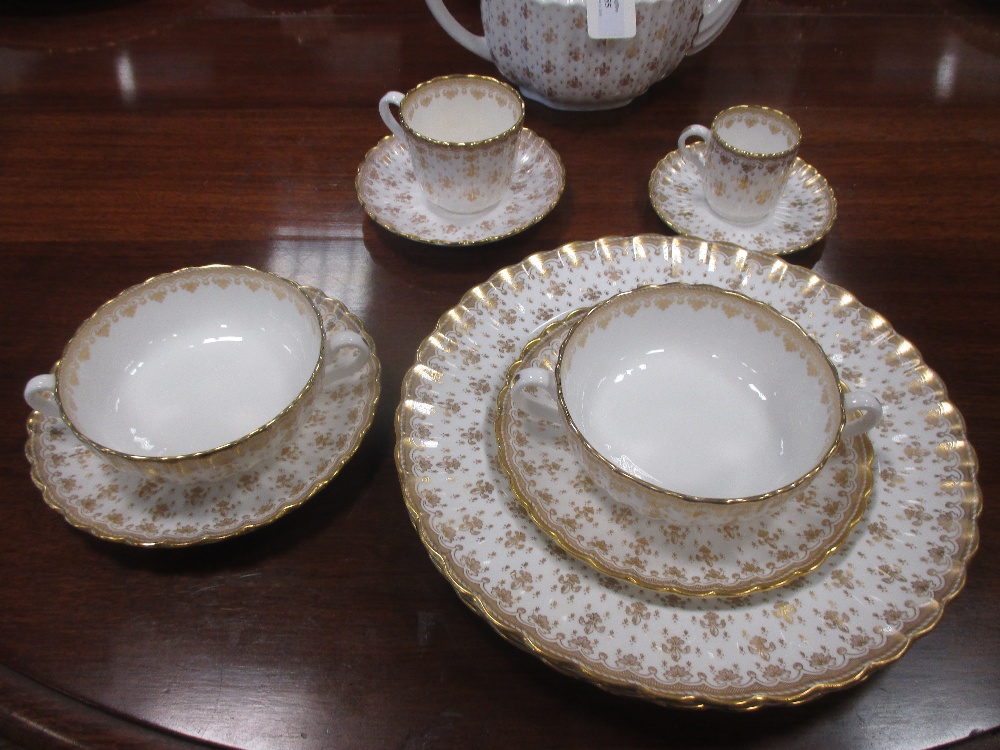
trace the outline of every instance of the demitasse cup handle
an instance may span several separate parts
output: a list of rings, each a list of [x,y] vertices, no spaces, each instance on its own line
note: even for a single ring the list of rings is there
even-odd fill
[[[327,365],[325,372],[326,376],[335,379],[341,379],[354,374],[361,370],[368,361],[370,356],[370,349],[367,343],[361,335],[352,331],[341,331],[328,338],[327,343],[326,355],[332,361],[335,356],[344,349],[353,349],[357,350],[357,355],[344,363],[336,365]]]
[[[552,372],[543,368],[531,367],[519,372],[511,386],[512,397],[515,405],[526,413],[544,421],[556,422],[560,420],[561,414],[558,404],[555,379]],[[524,391],[527,386],[535,386],[547,394],[548,398],[542,401],[537,395]]]
[[[25,400],[31,408],[51,417],[61,418],[58,406],[54,398],[55,390],[55,377],[51,374],[44,374],[33,377],[25,387],[24,396]]]
[[[871,430],[881,419],[883,415],[883,407],[877,398],[868,392],[849,392],[844,395],[844,407],[846,412],[860,411],[860,416],[848,421],[845,425],[841,435],[842,439],[849,439]]]
[[[681,133],[678,139],[678,149],[685,149],[688,140],[693,137],[699,138],[707,143],[711,137],[711,131],[705,126],[695,124],[688,127]],[[703,150],[694,152],[697,158],[696,162],[700,169],[704,169],[705,165],[705,155]]]
[[[405,139],[405,131],[389,107],[392,105],[399,107],[404,97],[403,93],[396,91],[390,91],[383,96],[379,103],[379,112],[383,120],[386,125],[394,135],[401,139]]]

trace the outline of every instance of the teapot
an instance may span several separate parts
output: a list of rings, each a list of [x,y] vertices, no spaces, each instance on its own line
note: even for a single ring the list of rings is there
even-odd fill
[[[475,35],[460,24],[446,7],[443,0],[425,0],[432,14],[445,31],[464,48],[495,64],[502,74],[520,87],[524,96],[560,110],[600,110],[624,106],[674,70],[684,57],[704,49],[721,33],[733,16],[741,0],[635,0],[635,34],[627,38],[594,38],[588,23],[588,0],[480,0],[484,36]],[[619,7],[619,0],[598,0],[610,4]]]

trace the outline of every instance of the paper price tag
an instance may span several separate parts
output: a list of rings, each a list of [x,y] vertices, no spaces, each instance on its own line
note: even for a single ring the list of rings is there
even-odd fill
[[[635,0],[587,0],[587,11],[588,33],[591,38],[598,39],[609,39],[632,38],[636,33],[636,19]]]

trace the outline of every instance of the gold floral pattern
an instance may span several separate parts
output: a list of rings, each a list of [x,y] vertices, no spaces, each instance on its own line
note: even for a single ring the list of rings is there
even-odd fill
[[[362,334],[371,352],[368,363],[354,375],[326,383],[297,431],[276,455],[247,472],[219,482],[180,485],[123,473],[105,462],[81,442],[58,420],[34,411],[29,418],[26,453],[32,469],[32,477],[48,504],[76,527],[107,540],[140,546],[176,547],[216,541],[235,536],[271,522],[305,502],[329,482],[356,451],[373,418],[380,389],[380,366],[373,343],[359,319],[340,303],[316,289],[304,288],[319,310],[328,334],[346,330]]]
[[[493,61],[504,76],[518,84],[526,96],[558,108],[575,109],[598,109],[623,106],[674,70],[689,50],[701,22],[703,1],[699,0],[678,0],[636,3],[636,37],[629,39],[592,39],[587,32],[586,6],[583,1],[513,0],[509,2],[482,3],[482,24]]]
[[[608,445],[598,437],[603,449],[587,440],[585,427],[573,416],[581,417],[587,410],[580,405],[580,386],[572,386],[574,404],[564,403],[569,436],[585,473],[619,501],[644,515],[680,525],[699,524],[724,513],[731,521],[748,522],[780,505],[795,486],[805,486],[834,452],[843,414],[836,372],[825,353],[796,323],[767,306],[731,290],[720,290],[712,285],[679,284],[640,286],[592,308],[576,325],[560,351],[558,369],[570,373],[577,358],[581,357],[589,339],[600,331],[607,332],[615,319],[635,318],[651,310],[701,311],[706,320],[744,321],[745,329],[739,336],[754,336],[754,331],[774,337],[791,362],[797,357],[803,366],[797,373],[810,380],[812,397],[818,407],[809,418],[800,412],[800,420],[815,419],[816,434],[809,457],[813,462],[798,461],[792,480],[779,487],[757,483],[757,493],[744,495],[743,500],[729,495],[725,509],[711,501],[700,502],[697,491],[680,492],[643,474],[643,466],[621,454],[622,444]],[[685,471],[707,453],[700,449],[674,461],[677,473],[672,478],[686,483]],[[794,441],[797,449],[783,454],[791,462],[805,457],[793,455],[811,439],[804,433],[788,433],[784,439]],[[766,337],[761,339],[755,355],[765,360],[782,356],[778,353],[768,354]],[[720,472],[741,471],[742,458],[717,468]],[[636,325],[657,327],[661,319],[644,316]],[[800,384],[784,387],[803,394],[805,386]],[[650,398],[643,405],[651,409]],[[668,471],[660,465],[656,472]],[[694,318],[685,325],[696,325]],[[672,409],[662,403],[658,408]],[[753,473],[746,467],[745,476]],[[718,342],[724,349],[729,344]]]
[[[697,153],[704,151],[705,143],[696,143],[670,153],[659,162],[651,175],[649,186],[650,199],[656,212],[663,221],[678,233],[711,241],[731,242],[753,251],[782,255],[808,247],[821,239],[831,228],[836,218],[837,206],[834,194],[826,179],[811,166],[797,158],[789,174],[782,197],[768,217],[752,225],[734,224],[723,219],[710,208],[704,194]]]
[[[743,708],[795,703],[862,681],[875,669],[901,657],[913,640],[931,630],[964,583],[967,563],[979,543],[976,520],[982,506],[975,454],[967,439],[962,416],[948,400],[945,385],[884,318],[812,272],[769,256],[689,238],[648,235],[576,243],[534,255],[497,273],[463,297],[418,348],[414,365],[405,376],[397,416],[397,463],[407,508],[431,559],[465,602],[506,638],[560,670],[616,692],[674,705]],[[553,321],[622,290],[673,279],[739,290],[793,318],[828,351],[842,337],[859,344],[837,361],[846,386],[878,393],[891,388],[902,394],[869,435],[879,468],[865,514],[847,541],[816,570],[780,588],[736,597],[690,597],[638,587],[601,572],[562,549],[535,524],[511,490],[498,461],[499,445],[488,437],[497,417],[496,403],[507,370],[523,348]],[[460,353],[473,351],[482,355],[476,367],[465,366]],[[491,385],[486,397],[473,392],[471,383],[484,379]],[[473,446],[458,436],[473,429],[485,437]],[[481,481],[493,486],[487,496],[470,492]],[[514,586],[524,572],[531,574],[531,588]],[[882,483],[880,470],[893,470],[895,484]],[[511,310],[519,311],[515,324],[499,322]],[[907,456],[906,448],[919,449],[921,464]],[[474,518],[480,521],[475,530],[461,528]],[[883,575],[882,565],[900,575]]]
[[[67,426],[86,444],[119,470],[158,477],[166,481],[208,481],[250,469],[289,439],[313,404],[316,389],[322,379],[318,313],[294,282],[249,267],[212,265],[186,268],[157,276],[127,289],[97,309],[74,333],[55,369],[59,405]],[[294,373],[300,389],[284,393],[290,400],[280,413],[261,413],[243,422],[244,432],[230,433],[225,440],[209,443],[212,447],[172,453],[137,450],[127,426],[110,419],[113,414],[95,414],[91,404],[104,398],[104,392],[94,393],[94,383],[100,391],[108,387],[103,371],[118,359],[120,347],[138,332],[130,323],[146,315],[140,328],[170,319],[170,310],[184,307],[188,297],[230,289],[235,297],[230,304],[239,305],[240,289],[263,305],[269,300],[285,303],[292,318],[317,334],[310,369]],[[253,305],[245,297],[242,304]],[[103,428],[110,421],[114,428]]]
[[[497,436],[500,448],[498,463],[509,478],[514,493],[538,525],[568,551],[606,573],[646,588],[698,596],[741,595],[778,586],[816,568],[842,543],[863,514],[872,485],[872,450],[866,438],[857,438],[842,445],[807,489],[796,492],[781,508],[753,521],[677,524],[646,518],[618,503],[594,484],[570,443],[564,426],[524,416],[512,403],[510,384],[524,367],[553,367],[562,343],[571,328],[572,315],[546,329],[541,337],[529,343],[520,359],[510,369],[498,400]]]
[[[524,114],[523,100],[510,85],[489,77],[466,75],[453,75],[436,78],[419,85],[403,97],[399,108],[404,129],[399,129],[393,121],[386,121],[390,128],[407,142],[416,180],[427,199],[444,209],[462,214],[482,212],[496,205],[506,192],[515,167],[519,134],[522,129]],[[480,119],[496,126],[489,136],[478,139],[453,136],[450,132],[458,123],[468,128],[470,119]],[[450,110],[448,102],[462,102],[457,111]],[[467,99],[474,101],[475,115],[471,113]],[[439,133],[441,119],[448,128]]]
[[[704,187],[709,204],[723,217],[743,222],[756,222],[767,216],[775,207],[783,192],[787,176],[795,161],[801,136],[799,126],[784,113],[756,105],[739,105],[727,109],[718,115],[712,125],[710,137],[705,152]]]
[[[553,209],[561,197],[565,184],[565,170],[559,157],[546,140],[524,127],[518,138],[519,155],[510,187],[498,205],[481,213],[465,215],[441,213],[430,207],[416,181],[406,143],[392,135],[384,138],[368,153],[359,168],[356,180],[356,190],[362,206],[372,219],[390,231],[413,240],[438,245],[475,245],[494,241],[520,232],[539,221]]]

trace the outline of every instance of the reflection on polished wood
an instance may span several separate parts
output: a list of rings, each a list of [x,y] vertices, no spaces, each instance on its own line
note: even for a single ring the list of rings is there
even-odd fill
[[[48,5],[0,0],[0,245],[3,249],[3,479],[0,605],[0,734],[26,747],[192,747],[204,742],[251,748],[718,746],[924,748],[978,735],[968,747],[997,746],[1000,723],[1000,523],[989,508],[1000,481],[1000,360],[996,334],[999,222],[996,203],[1000,148],[1000,15],[989,0],[747,0],[719,39],[625,109],[568,114],[528,102],[526,125],[550,141],[567,167],[567,190],[553,213],[524,233],[482,248],[452,249],[420,245],[388,233],[365,216],[354,193],[354,174],[363,156],[386,132],[375,107],[382,93],[449,72],[496,73],[445,35],[420,0],[181,0],[63,1]],[[986,510],[965,590],[947,608],[941,622],[903,657],[856,687],[797,707],[738,714],[668,709],[611,695],[556,671],[501,639],[462,603],[431,562],[406,513],[393,460],[393,417],[400,384],[420,341],[467,289],[531,253],[602,236],[670,231],[657,218],[646,193],[649,174],[686,126],[742,101],[769,104],[795,116],[804,134],[800,156],[822,172],[838,195],[838,219],[825,241],[788,259],[811,268],[887,317],[943,378],[979,453]],[[27,410],[19,394],[30,376],[49,370],[77,325],[103,301],[158,272],[215,262],[258,266],[326,290],[358,315],[376,341],[383,368],[382,397],[373,427],[340,476],[310,502],[266,528],[226,542],[183,550],[144,550],[103,542],[68,526],[32,485],[23,451]],[[448,3],[471,29],[479,22],[475,0]]]

